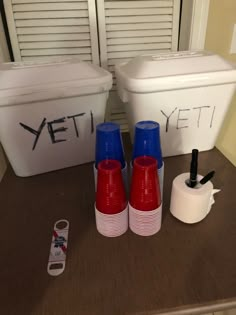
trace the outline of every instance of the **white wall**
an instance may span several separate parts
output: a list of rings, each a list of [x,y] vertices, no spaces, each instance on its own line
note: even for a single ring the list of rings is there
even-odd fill
[[[236,53],[230,54],[230,48],[234,25],[236,24],[236,0],[226,0],[222,1],[218,0],[211,0],[210,4],[209,15],[206,37],[205,48],[222,56],[231,62],[236,63]],[[232,100],[231,105],[225,119],[218,138],[216,145],[219,150],[236,166],[236,142],[235,138],[236,130],[236,93]]]

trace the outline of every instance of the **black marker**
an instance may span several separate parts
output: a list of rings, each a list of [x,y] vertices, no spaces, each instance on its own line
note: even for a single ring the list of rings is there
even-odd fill
[[[197,149],[193,149],[192,152],[192,157],[190,169],[190,177],[188,185],[189,187],[194,188],[196,186],[197,182],[197,178],[198,164],[198,151]]]
[[[216,171],[212,171],[210,172],[206,175],[200,180],[200,184],[203,185],[205,184],[214,176],[215,172]]]

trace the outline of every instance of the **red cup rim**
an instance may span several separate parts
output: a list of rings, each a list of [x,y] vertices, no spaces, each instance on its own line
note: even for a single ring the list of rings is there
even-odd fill
[[[121,170],[121,165],[120,161],[114,160],[104,160],[100,162],[99,162],[98,166],[98,170],[102,172],[103,173],[111,173],[116,172],[120,170]]]
[[[154,157],[148,156],[141,156],[134,159],[134,165],[135,167],[143,170],[143,169],[147,169],[148,167],[148,169],[157,168],[157,161]]]

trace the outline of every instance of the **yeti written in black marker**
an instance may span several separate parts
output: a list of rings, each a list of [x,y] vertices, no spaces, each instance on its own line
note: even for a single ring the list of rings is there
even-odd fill
[[[185,128],[194,127],[198,128],[205,127],[212,128],[215,114],[215,110],[216,106],[197,106],[199,107],[185,108],[180,108],[176,107],[168,113],[167,112],[166,110],[160,110],[162,114],[165,118],[165,131],[167,132],[169,131],[169,127],[175,125],[176,129],[181,129]],[[205,125],[201,124],[201,123],[203,116],[208,119],[206,120],[205,121]]]
[[[80,119],[85,119],[90,120],[90,133],[93,134],[94,132],[94,118],[92,110],[88,113],[81,113],[58,118],[51,121],[47,121],[47,118],[43,118],[39,126],[36,130],[30,126],[25,124],[25,123],[20,122],[19,125],[29,132],[35,136],[32,147],[32,150],[35,150],[43,130],[47,124],[47,128],[49,136],[51,140],[52,144],[54,144],[62,142],[69,140],[65,138],[66,132],[69,129],[62,124],[64,124],[68,121],[72,121],[73,122],[73,126],[75,133],[75,137],[79,138],[79,129]],[[60,137],[59,135],[60,132]]]

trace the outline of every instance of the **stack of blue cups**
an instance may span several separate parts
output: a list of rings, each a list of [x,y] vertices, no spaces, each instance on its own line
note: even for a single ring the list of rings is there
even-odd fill
[[[97,169],[98,163],[104,160],[117,160],[121,163],[122,173],[123,178],[125,187],[127,188],[127,164],[125,160],[123,145],[120,129],[120,127],[118,124],[111,122],[106,122],[97,125],[96,130],[96,146],[94,170],[95,190],[97,186]]]
[[[157,162],[159,182],[160,182],[161,196],[163,200],[163,192],[164,170],[164,165],[162,157],[161,145],[160,136],[160,126],[157,122],[153,121],[141,121],[136,123],[135,127],[134,142],[132,160],[133,162],[136,157],[143,156],[150,156],[156,158]]]

